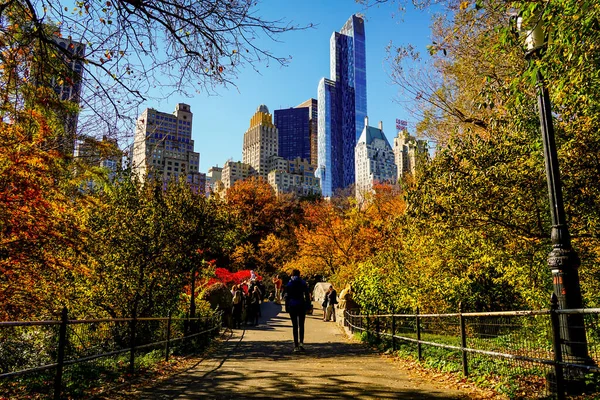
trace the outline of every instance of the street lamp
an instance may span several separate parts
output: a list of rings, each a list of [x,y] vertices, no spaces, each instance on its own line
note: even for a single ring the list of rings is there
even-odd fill
[[[548,256],[548,265],[552,272],[554,289],[561,309],[582,309],[582,299],[578,271],[580,261],[576,252],[572,249],[563,202],[560,174],[554,133],[550,99],[542,74],[538,70],[536,78],[536,88],[541,129],[552,222],[551,238],[552,242],[552,249]],[[587,342],[583,314],[560,314],[561,346],[563,358],[567,362],[590,365],[594,363],[588,355]],[[531,30],[525,30],[526,38],[525,42],[527,50],[526,58],[530,59],[538,56],[545,45],[543,29],[540,16]],[[569,381],[578,380],[575,375],[582,375],[572,370],[567,372]],[[517,17],[517,30],[522,31],[523,22],[522,17]]]

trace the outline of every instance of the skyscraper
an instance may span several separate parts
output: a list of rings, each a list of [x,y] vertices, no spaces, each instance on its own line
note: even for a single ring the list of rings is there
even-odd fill
[[[317,145],[318,141],[318,100],[312,98],[308,100],[295,107],[298,108],[308,108],[309,116],[309,126],[310,148],[310,160],[309,160],[312,165],[316,166],[318,161],[318,149]]]
[[[186,178],[187,182],[195,191],[204,192],[202,181],[199,171],[199,154],[194,151],[194,142],[191,138],[192,119],[193,115],[188,104],[179,103],[173,115],[152,109],[146,109],[138,118],[136,132],[132,152],[132,169],[142,179],[155,176],[161,178],[165,183],[172,179],[178,179],[182,176]]]
[[[364,120],[367,114],[365,41],[364,19],[357,15],[352,15],[340,31],[332,34],[330,41],[330,79],[323,78],[319,83],[318,90],[318,166],[316,174],[321,180],[322,192],[325,197],[331,196],[336,189],[346,187],[355,182],[355,146],[364,126]]]
[[[278,155],[278,131],[272,120],[272,117],[266,105],[260,105],[251,119],[249,128],[244,135],[242,151],[242,162],[249,165],[253,168],[255,174],[262,178],[266,181],[269,173],[269,157]]]
[[[298,157],[303,159],[310,160],[310,121],[308,108],[289,108],[274,111],[274,123],[278,130],[278,155],[287,160],[292,160]]]
[[[274,123],[278,130],[279,146],[278,155],[288,160],[293,160],[297,158],[303,158],[315,166],[317,163],[317,151],[318,117],[317,100],[312,98],[293,108],[276,110],[274,112]]]

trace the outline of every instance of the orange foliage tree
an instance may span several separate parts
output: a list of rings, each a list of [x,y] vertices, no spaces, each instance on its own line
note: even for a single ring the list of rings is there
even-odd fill
[[[305,214],[306,222],[296,229],[298,248],[297,256],[286,265],[287,269],[298,268],[306,275],[321,275],[339,284],[345,284],[353,280],[356,265],[372,256],[389,244],[389,240],[393,235],[390,222],[400,213],[404,211],[404,202],[396,190],[388,185],[377,185],[373,196],[367,198],[364,204],[360,207],[339,208],[333,203],[325,200],[305,206]]]
[[[236,220],[232,234],[236,236],[238,244],[231,253],[232,268],[237,269],[257,269],[269,274],[278,271],[288,258],[295,253],[295,245],[294,227],[303,219],[303,211],[296,198],[285,196],[277,196],[269,184],[260,178],[252,178],[236,182],[234,186],[227,190],[225,210]]]
[[[46,88],[39,88],[34,91],[37,100],[24,109],[17,109],[6,101],[2,105],[3,121],[0,126],[0,302],[4,305],[0,311],[0,319],[5,319],[52,313],[63,296],[63,278],[70,273],[69,251],[79,245],[75,239],[81,232],[78,228],[78,218],[76,214],[77,193],[70,189],[61,155],[57,151],[47,148],[61,130],[49,109],[41,105],[54,101],[54,92]]]
[[[8,2],[1,7],[2,21],[0,45],[0,303],[4,304],[0,311],[0,319],[9,319],[48,316],[65,302],[74,270],[71,254],[81,251],[79,239],[83,234],[78,213],[81,192],[68,167],[64,153],[60,152],[60,145],[65,139],[65,115],[77,110],[73,103],[61,100],[52,86],[57,77],[67,74],[69,70],[61,57],[36,38],[34,31],[44,35],[51,33],[50,25],[33,26],[31,12],[19,2]]]

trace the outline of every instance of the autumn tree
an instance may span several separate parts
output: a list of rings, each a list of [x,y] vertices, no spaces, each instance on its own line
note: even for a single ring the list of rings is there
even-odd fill
[[[79,249],[80,243],[75,239],[82,234],[75,207],[78,198],[66,196],[70,192],[64,179],[60,156],[44,150],[45,142],[54,136],[51,119],[42,110],[36,108],[18,114],[19,123],[0,122],[0,300],[3,304],[0,319],[13,318],[26,318],[34,316],[49,315],[58,307],[63,297],[61,291],[65,276],[73,266],[68,257],[68,249]],[[38,92],[42,97],[44,92]]]
[[[277,272],[289,257],[295,253],[296,242],[294,232],[295,227],[303,220],[303,210],[298,199],[293,196],[282,195],[277,196],[270,185],[262,179],[256,178],[252,178],[236,182],[234,186],[227,190],[225,210],[235,221],[235,229],[231,232],[237,239],[238,244],[231,254],[232,267],[236,269],[250,269],[257,268],[268,274]]]
[[[39,61],[35,45],[28,36],[31,25],[16,23],[24,18],[22,11],[13,9],[7,4],[3,4],[0,25],[0,202],[0,299],[4,305],[0,318],[25,318],[33,316],[51,315],[60,305],[64,298],[61,290],[73,268],[68,252],[81,250],[77,237],[84,234],[76,211],[82,196],[78,190],[78,185],[66,167],[62,156],[54,144],[64,133],[63,115],[70,110],[69,105],[59,100],[52,89],[36,82],[50,79],[49,71],[43,68],[30,69]]]
[[[321,275],[341,285],[354,281],[357,265],[382,250],[387,244],[391,232],[387,229],[389,220],[393,218],[404,209],[402,200],[395,195],[391,195],[392,189],[385,185],[378,185],[374,188],[378,194],[368,199],[362,207],[358,207],[353,199],[345,200],[355,204],[350,207],[343,206],[344,202],[339,201],[331,202],[325,200],[305,205],[305,221],[295,230],[298,243],[298,251],[296,257],[286,265],[286,269],[299,268],[304,275]]]

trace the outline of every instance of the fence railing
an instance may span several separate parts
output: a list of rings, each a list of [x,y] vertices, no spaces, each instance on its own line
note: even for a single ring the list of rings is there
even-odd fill
[[[136,355],[152,349],[164,348],[164,358],[168,361],[174,344],[190,341],[195,338],[217,334],[220,330],[222,323],[222,313],[215,313],[207,317],[189,318],[174,318],[170,314],[166,317],[146,318],[89,319],[81,320],[69,319],[67,309],[62,309],[61,320],[0,322],[0,383],[26,375],[54,370],[53,385],[53,399],[60,399],[65,384],[63,374],[65,367],[73,365],[87,363],[94,360],[128,354],[128,372],[131,377],[135,372]]]
[[[600,379],[600,309],[559,310],[556,301],[550,309],[531,311],[485,312],[438,314],[420,314],[418,308],[414,314],[371,314],[345,310],[344,324],[353,332],[364,332],[368,340],[388,345],[394,351],[401,349],[415,351],[419,360],[423,360],[425,351],[430,351],[429,359],[438,360],[437,366],[449,360],[462,367],[462,373],[466,376],[486,373],[495,376],[511,376],[512,391],[533,393],[542,398],[552,397],[564,399],[566,395],[597,390],[597,383]],[[569,336],[562,331],[560,319],[572,314],[582,314],[585,326],[574,329],[585,329],[587,340],[587,357],[570,356],[568,348],[578,344],[568,340]]]

